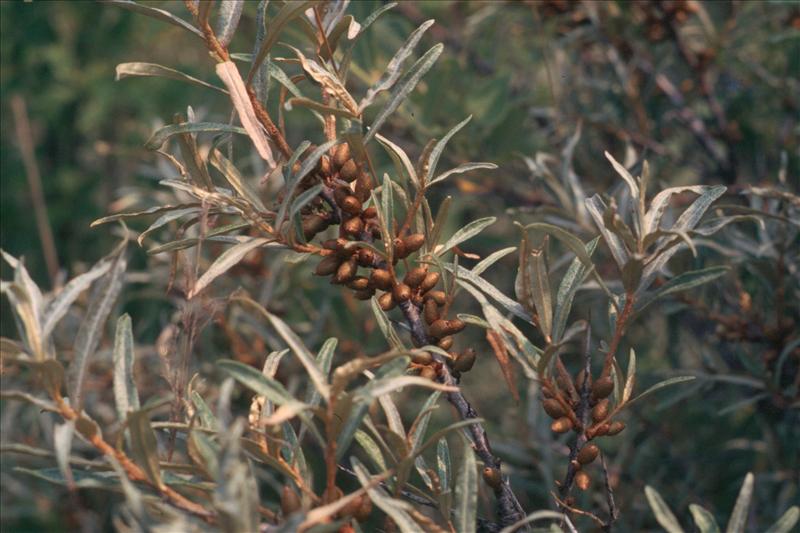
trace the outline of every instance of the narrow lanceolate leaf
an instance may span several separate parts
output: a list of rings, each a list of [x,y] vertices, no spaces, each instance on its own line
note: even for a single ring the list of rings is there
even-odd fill
[[[42,338],[48,339],[53,330],[58,323],[65,315],[70,307],[82,292],[86,290],[97,279],[106,274],[111,267],[112,261],[104,258],[94,265],[89,271],[77,276],[68,282],[57,295],[49,304],[44,311],[43,315]]]
[[[711,513],[700,505],[692,504],[689,507],[695,523],[700,533],[720,533],[720,529]]]
[[[441,54],[444,46],[440,43],[428,50],[406,73],[397,83],[392,91],[386,104],[381,110],[373,122],[368,133],[364,136],[364,144],[368,143],[375,135],[386,120],[405,100],[421,79],[430,69]]]
[[[434,175],[440,158],[449,140],[471,120],[472,115],[470,115],[455,126],[440,140],[436,143],[426,161],[424,162],[425,178],[426,183],[430,182]]]
[[[637,185],[636,181],[626,168],[613,157],[607,150],[604,154],[619,175],[621,176],[628,186],[630,190],[631,199],[638,202],[640,194],[638,185]]]
[[[322,373],[326,378],[329,376],[335,351],[339,341],[335,338],[327,339],[318,353],[316,359],[316,364]],[[321,398],[318,391],[315,389],[310,389],[306,396],[306,403],[312,406],[315,406],[319,404]]]
[[[651,292],[644,294],[641,298],[637,300],[636,311],[639,312],[659,298],[678,292],[687,290],[709,282],[729,272],[729,267],[720,266],[686,272],[672,278],[657,289]]]
[[[636,357],[634,349],[630,348],[630,353],[626,379],[621,401],[622,405],[625,403],[631,398],[635,384],[636,364]]]
[[[69,459],[75,427],[74,419],[61,424],[57,424],[54,428],[53,433],[55,454],[58,465],[63,477],[66,481],[68,487],[72,488],[75,486]]]
[[[545,338],[551,338],[553,313],[552,300],[552,294],[550,286],[548,267],[546,262],[544,249],[540,249],[531,251],[529,260],[531,281],[531,294],[538,316],[540,329]]]
[[[227,47],[230,43],[235,33],[239,23],[244,4],[244,0],[223,0],[220,4],[215,27],[215,32],[220,43],[223,47]]]
[[[110,4],[120,7],[127,10],[143,14],[151,17],[174,25],[190,32],[202,39],[205,37],[199,29],[182,19],[164,10],[142,4],[129,0],[105,0]]]
[[[685,192],[691,192],[701,196],[709,193],[718,196],[725,192],[725,188],[721,186],[686,186],[682,187],[674,187],[666,189],[658,193],[652,200],[648,211],[645,216],[644,231],[645,235],[653,232],[659,229],[662,217],[673,195],[679,194]]]
[[[696,379],[696,376],[677,376],[662,381],[650,387],[643,392],[639,395],[628,402],[627,405],[629,405],[662,388],[676,384],[689,381]]]
[[[475,455],[465,439],[462,454],[462,462],[455,485],[455,517],[454,524],[455,530],[461,533],[470,533],[474,532],[476,527],[477,495],[478,488],[477,469]]]
[[[330,387],[327,382],[327,380],[318,366],[314,358],[303,343],[285,322],[278,317],[264,310],[264,314],[268,318],[272,325],[298,358],[304,367],[316,389],[326,401],[330,399]]]
[[[411,517],[408,512],[414,509],[408,502],[393,498],[387,494],[385,490],[370,483],[371,479],[370,473],[362,463],[356,458],[352,456],[351,460],[353,468],[361,485],[367,489],[367,493],[372,502],[392,519],[401,533],[419,533],[420,527]]]
[[[650,486],[645,486],[645,493],[651,508],[659,524],[665,529],[667,533],[685,533],[674,515],[658,492]]]
[[[588,275],[589,268],[577,256],[572,262],[564,275],[557,291],[554,312],[552,337],[554,342],[559,342],[566,328],[567,321],[571,310],[575,294]],[[598,237],[587,243],[585,247],[587,254],[590,258],[596,248],[600,237]]]
[[[74,357],[69,369],[69,395],[73,408],[80,412],[82,405],[82,390],[89,359],[94,353],[103,335],[103,328],[115,302],[121,291],[124,283],[124,274],[126,267],[126,261],[123,248],[116,255],[108,272],[96,282],[85,317],[78,331],[74,345]]]
[[[493,170],[498,168],[496,164],[485,162],[472,162],[459,165],[459,166],[444,172],[427,182],[427,187],[442,181],[453,175],[460,174],[475,170],[482,169]]]
[[[507,310],[516,316],[532,324],[532,318],[522,305],[505,295],[493,285],[481,277],[476,275],[471,271],[463,267],[455,265],[451,263],[444,263],[444,268],[452,273],[456,273],[460,283],[465,281],[478,289],[500,304]]]
[[[163,127],[154,132],[144,146],[150,150],[159,150],[169,138],[175,135],[185,133],[199,133],[203,132],[222,133],[234,133],[247,135],[247,131],[243,128],[222,123],[198,122],[185,122],[178,124],[174,124]]]
[[[752,473],[748,472],[743,483],[727,525],[726,533],[744,533],[745,531],[748,514],[753,493],[754,477]]]
[[[586,199],[585,203],[586,207],[593,219],[610,250],[615,261],[621,271],[628,260],[628,253],[621,239],[605,225],[604,214],[608,208],[602,199],[596,194],[590,198]]]
[[[796,506],[792,506],[764,533],[789,533],[795,529],[793,529],[800,519],[800,507]]]
[[[133,377],[134,355],[134,348],[131,319],[127,313],[118,318],[114,343],[113,358],[114,365],[113,384],[114,393],[118,416],[122,421],[126,418],[128,411],[140,409],[139,398]]]
[[[386,67],[382,76],[367,92],[365,96],[358,105],[359,113],[371,105],[375,98],[380,92],[391,89],[401,74],[401,69],[404,63],[411,55],[414,49],[427,29],[434,23],[433,19],[426,21],[421,25],[411,34],[403,45],[397,51]]]
[[[304,177],[310,173],[316,166],[321,157],[333,146],[339,142],[337,138],[323,144],[314,149],[304,160],[298,172],[291,175],[291,178],[286,188],[284,201],[281,206],[276,217],[275,227],[280,227],[289,209],[291,200],[297,187]],[[301,154],[299,148],[296,152],[298,158]]]
[[[229,90],[231,100],[243,125],[260,155],[268,163],[268,170],[274,169],[276,165],[267,136],[257,118],[243,81],[235,64],[230,60],[216,64],[216,70],[217,74]]]
[[[476,220],[469,223],[465,226],[457,231],[442,247],[437,247],[436,255],[441,255],[445,253],[461,243],[477,235],[490,225],[491,225],[496,221],[496,217],[488,217]]]
[[[251,366],[231,360],[222,360],[217,362],[218,366],[236,380],[259,395],[264,397],[275,404],[280,405],[294,401],[294,399],[281,383],[266,375]]]
[[[198,208],[200,204],[190,203],[188,204],[167,205],[157,206],[144,210],[133,212],[129,212],[119,213],[100,218],[92,222],[89,226],[93,228],[97,226],[111,222],[153,214],[172,211],[172,210],[188,208]]]
[[[376,138],[386,149],[392,158],[398,162],[401,169],[405,171],[410,181],[414,187],[419,187],[418,179],[415,167],[404,150],[400,147],[385,137],[377,133]]]
[[[537,511],[530,514],[523,519],[515,523],[500,530],[500,533],[513,533],[519,531],[523,531],[522,527],[533,522],[541,520],[551,520],[564,521],[567,517],[563,514],[552,511],[542,510],[544,511]],[[554,524],[548,529],[537,529],[537,531],[548,531],[554,533],[563,533],[563,529]]]
[[[226,272],[241,261],[248,254],[252,251],[270,242],[270,239],[264,238],[252,238],[252,239],[235,245],[224,252],[214,261],[208,269],[197,281],[188,295],[190,299],[197,295],[211,283],[215,279]]]
[[[158,487],[163,487],[160,470],[156,436],[149,419],[149,414],[147,410],[132,411],[128,415],[128,427],[130,432],[131,440],[132,455],[135,461],[144,471],[149,481],[154,485]]]
[[[373,297],[371,300],[371,306],[379,327],[384,337],[392,348],[397,349],[402,349],[403,345],[401,340],[386,314],[380,307],[377,301],[377,297]]]
[[[497,251],[484,258],[472,268],[471,272],[476,275],[480,275],[498,261],[507,255],[516,251],[517,247],[508,247]]]
[[[188,208],[177,209],[167,212],[162,215],[146,228],[137,238],[137,243],[141,246],[146,238],[158,229],[176,220],[188,215],[199,215],[201,208],[197,207],[186,207]]]
[[[129,62],[117,65],[116,70],[116,80],[118,81],[128,77],[158,77],[172,79],[215,90],[227,94],[229,92],[222,88],[193,77],[177,70],[164,66],[158,64],[142,62]]]
[[[210,154],[209,160],[222,174],[239,195],[250,203],[252,207],[263,212],[268,211],[257,194],[249,185],[239,171],[230,160],[223,156],[219,150],[215,149]]]

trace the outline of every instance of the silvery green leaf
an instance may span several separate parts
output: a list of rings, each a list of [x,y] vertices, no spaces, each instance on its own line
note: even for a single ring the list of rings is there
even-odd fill
[[[89,226],[93,228],[100,225],[114,221],[154,214],[192,207],[196,208],[200,205],[195,203],[188,204],[183,204],[156,206],[145,210],[134,212],[129,212],[119,213],[100,218],[92,222]]]
[[[800,519],[800,507],[796,506],[792,506],[764,533],[790,533],[793,529]]]
[[[496,164],[484,162],[472,162],[459,165],[459,166],[444,172],[427,182],[427,187],[442,181],[453,175],[462,174],[473,170],[484,169],[493,170],[498,168]]]
[[[242,384],[277,405],[281,405],[290,402],[294,400],[290,393],[286,390],[282,384],[252,367],[232,360],[221,360],[216,363],[220,368]]]
[[[267,210],[258,195],[245,180],[239,171],[232,162],[225,157],[218,149],[213,149],[209,157],[209,162],[217,168],[236,192],[254,208],[262,212],[266,212]]]
[[[143,14],[169,23],[186,30],[194,34],[198,37],[204,40],[204,35],[199,29],[182,19],[164,10],[146,5],[140,4],[130,0],[107,0],[108,3],[122,8],[131,11]]]
[[[299,50],[289,45],[285,45],[293,50],[299,60],[302,67],[306,74],[317,83],[322,86],[325,91],[345,108],[349,113],[350,117],[355,118],[360,116],[358,105],[343,83],[337,75],[313,59],[307,57]]]
[[[381,203],[382,219],[386,227],[388,232],[392,233],[392,225],[394,212],[393,189],[389,175],[385,173],[383,179],[381,190]]]
[[[645,493],[651,508],[659,524],[669,533],[685,533],[674,515],[666,503],[657,491],[648,485],[645,488]]]
[[[202,212],[200,207],[187,207],[170,211],[162,215],[146,228],[137,238],[137,243],[141,246],[147,236],[148,236],[156,230],[174,221],[189,215],[196,215]]]
[[[217,515],[222,530],[231,533],[248,533],[259,530],[259,508],[258,486],[249,463],[243,456],[240,443],[241,437],[244,430],[244,423],[243,419],[239,419],[220,436],[219,470],[213,497],[213,502]]]
[[[325,376],[317,365],[315,359],[308,350],[304,344],[284,321],[275,315],[263,309],[264,314],[278,333],[292,350],[306,370],[314,386],[324,399],[328,402],[330,395],[330,387]]]
[[[373,86],[369,88],[365,96],[358,105],[359,112],[363,112],[374,100],[374,99],[380,92],[391,89],[401,75],[401,68],[403,64],[411,55],[414,49],[427,29],[434,23],[433,19],[426,21],[415,30],[411,34],[406,41],[398,50],[385,68],[381,77]]]
[[[227,47],[230,43],[235,33],[239,23],[244,4],[244,0],[222,0],[220,4],[215,27],[215,32],[220,43],[223,47]]]
[[[201,292],[215,279],[226,272],[241,261],[247,255],[252,251],[272,241],[266,238],[253,238],[239,243],[228,249],[219,256],[209,267],[197,281],[192,289],[187,296],[190,299],[194,297]]]
[[[235,133],[243,135],[247,135],[247,131],[243,128],[223,123],[199,122],[183,122],[183,123],[167,125],[155,131],[147,141],[144,146],[150,150],[159,150],[167,140],[174,135],[186,133],[192,133],[192,134],[205,132],[220,133]]]
[[[576,257],[571,263],[563,277],[556,295],[556,301],[554,309],[553,330],[552,338],[554,342],[559,342],[564,332],[575,295],[581,284],[585,281],[589,274],[589,267],[580,258]],[[590,259],[596,247],[600,237],[597,237],[585,245],[586,254]]]
[[[462,452],[462,463],[455,484],[455,518],[453,523],[456,531],[460,533],[474,533],[476,526],[477,498],[478,485],[477,468],[474,451],[464,438],[464,444]]]
[[[450,480],[451,470],[449,449],[446,438],[442,437],[437,443],[437,475],[438,475],[442,492],[448,491],[450,487]]]
[[[250,77],[250,84],[255,91],[256,97],[261,104],[266,107],[269,96],[271,78],[268,67],[271,63],[269,54],[265,54],[262,62],[258,65],[254,65],[253,61],[257,56],[260,49],[266,37],[267,29],[267,11],[270,0],[260,0],[256,8],[256,35],[253,44],[252,53],[244,60],[251,64],[250,69],[253,73]],[[236,59],[235,54],[231,54],[232,58]]]
[[[587,209],[594,220],[609,248],[616,263],[621,270],[628,261],[628,253],[620,238],[608,228],[606,226],[603,216],[607,209],[606,204],[599,195],[596,194],[590,198],[587,198],[585,204]]]
[[[369,497],[375,505],[388,515],[394,522],[401,533],[419,533],[420,527],[411,517],[408,513],[414,509],[408,502],[393,498],[387,494],[383,488],[369,485],[371,477],[369,472],[363,464],[355,457],[351,457],[352,466],[360,483],[366,490]]]
[[[720,529],[711,513],[700,505],[692,504],[689,507],[695,523],[700,533],[720,533]]]
[[[316,358],[316,364],[324,376],[329,376],[332,364],[332,362],[338,342],[337,338],[328,338],[319,351]],[[321,397],[316,389],[309,389],[306,396],[306,403],[311,406],[315,406],[319,404]]]
[[[376,467],[382,472],[388,470],[385,460],[378,444],[365,432],[361,430],[357,430],[355,433],[355,439]]]
[[[513,533],[517,531],[522,531],[522,527],[533,522],[541,520],[556,520],[560,521],[565,519],[567,517],[560,513],[553,511],[543,510],[541,511],[537,511],[530,514],[523,519],[515,523],[500,530],[500,533]],[[554,531],[563,532],[562,528],[558,528]]]
[[[511,247],[505,248],[494,252],[482,260],[472,268],[472,274],[479,275],[481,274],[499,260],[507,255],[516,251],[516,247]]]
[[[374,120],[368,132],[364,138],[364,144],[367,144],[378,132],[380,128],[389,116],[402,104],[424,75],[434,64],[443,50],[443,46],[441,43],[434,46],[425,53],[405,74],[397,83],[391,93],[388,101]]]
[[[113,352],[114,371],[113,376],[113,385],[116,408],[120,420],[124,420],[129,410],[140,410],[138,392],[133,378],[134,356],[134,345],[131,318],[127,313],[118,318],[116,329]]]
[[[358,398],[369,399],[375,399],[408,386],[417,386],[440,391],[452,392],[457,390],[457,387],[440,384],[429,379],[418,376],[396,376],[377,380],[370,381],[370,386],[360,389],[357,394]]]
[[[71,306],[82,292],[89,288],[92,283],[100,277],[106,274],[112,265],[112,261],[105,259],[101,259],[88,271],[75,277],[67,283],[55,297],[49,302],[44,311],[43,316],[42,337],[48,340],[56,325],[66,314]]]
[[[630,349],[629,361],[627,369],[627,373],[623,393],[621,399],[622,404],[626,403],[631,398],[635,384],[636,366],[636,357],[634,349]]]
[[[115,302],[121,291],[124,284],[124,274],[127,265],[123,248],[116,253],[108,272],[96,281],[85,316],[78,330],[74,344],[74,357],[69,368],[69,395],[72,406],[79,412],[82,407],[82,390],[89,359],[94,353],[103,335],[103,328]]]
[[[35,317],[37,322],[41,320],[41,316],[44,306],[44,299],[41,291],[37,284],[34,282],[24,264],[23,260],[15,258],[1,249],[0,254],[3,258],[14,270],[14,282],[18,284],[25,292],[30,300]]]
[[[636,312],[639,312],[658,299],[664,296],[693,288],[711,281],[729,272],[730,268],[722,266],[718,266],[686,272],[672,278],[655,290],[644,294],[636,301]]]
[[[74,420],[69,420],[62,424],[56,424],[53,429],[54,449],[58,465],[63,477],[66,481],[68,486],[74,486],[74,481],[69,457],[72,445],[72,441],[75,429],[75,424]]]
[[[459,280],[465,280],[482,291],[510,312],[525,321],[532,324],[531,317],[522,306],[501,292],[495,287],[484,279],[465,268],[460,266],[456,267],[453,263],[444,263],[444,269],[452,273],[457,273]]]
[[[304,97],[294,97],[287,100],[284,105],[284,109],[291,112],[295,106],[308,109],[327,115],[333,115],[355,121],[359,119],[359,116],[354,114],[351,110],[345,108],[341,108],[323,104],[314,100]]]
[[[548,267],[545,259],[544,250],[535,250],[531,252],[529,259],[530,269],[529,273],[531,282],[531,293],[539,321],[539,328],[546,339],[551,337],[552,329],[553,308],[552,303],[552,292],[550,286]]]
[[[132,411],[127,414],[128,427],[131,439],[131,449],[133,458],[137,464],[145,473],[149,481],[155,486],[161,488],[163,485],[159,462],[157,441],[155,433],[150,423],[148,409],[144,409],[136,411]]]
[[[753,493],[754,477],[752,473],[748,472],[743,483],[727,525],[726,533],[744,533],[745,531],[749,509]]]
[[[477,235],[487,227],[491,225],[496,221],[496,217],[486,217],[471,222],[457,231],[443,246],[437,247],[436,254],[438,256],[442,255],[461,243]]]
[[[380,307],[377,301],[377,297],[373,297],[371,300],[372,311],[376,318],[379,327],[384,337],[393,349],[403,349],[403,344],[401,340],[386,314]]]
[[[415,167],[404,150],[400,147],[385,137],[378,133],[375,138],[382,144],[393,159],[399,164],[400,168],[406,172],[410,181],[414,187],[419,187],[418,178]]]
[[[195,409],[195,413],[199,419],[201,426],[213,430],[217,430],[219,427],[217,419],[201,395],[196,391],[191,391],[191,397],[192,403]]]
[[[155,77],[166,78],[184,82],[221,92],[228,95],[228,91],[222,88],[206,82],[174,69],[164,66],[158,64],[142,62],[130,62],[118,64],[116,68],[116,81],[129,77]]]
[[[429,183],[434,176],[438,162],[449,140],[471,120],[472,115],[470,115],[454,127],[440,140],[435,144],[424,164],[426,170],[425,183]]]
[[[650,204],[650,208],[645,216],[644,233],[646,235],[660,228],[661,219],[665,210],[668,206],[670,200],[673,195],[685,192],[691,192],[701,196],[709,193],[718,196],[725,192],[723,186],[683,186],[669,188],[659,192],[652,200]]]
[[[669,386],[680,383],[695,380],[696,376],[677,376],[662,381],[650,387],[636,397],[627,402],[627,406],[660,389]],[[615,384],[615,390],[617,388]]]
[[[609,160],[616,171],[623,179],[629,187],[631,199],[638,203],[640,198],[640,191],[636,181],[626,168],[613,157],[609,152],[605,151],[604,153],[605,157]],[[640,213],[637,209],[635,219],[638,228],[643,228],[643,217],[644,213]]]

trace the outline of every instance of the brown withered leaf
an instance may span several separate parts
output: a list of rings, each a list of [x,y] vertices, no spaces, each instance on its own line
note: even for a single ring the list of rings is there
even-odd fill
[[[514,377],[514,372],[508,352],[504,344],[501,336],[494,330],[488,329],[486,332],[487,339],[492,348],[507,384],[510,391],[516,402],[519,403],[520,399],[516,384]]]

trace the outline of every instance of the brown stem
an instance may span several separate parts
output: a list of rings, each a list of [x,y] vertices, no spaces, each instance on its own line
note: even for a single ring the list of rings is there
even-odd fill
[[[620,314],[617,318],[615,330],[607,353],[605,359],[601,377],[609,376],[613,363],[619,344],[627,326],[627,322],[632,314],[634,306],[635,298],[634,294],[628,292],[625,297],[625,304]]]
[[[502,527],[510,525],[525,517],[525,513],[511,488],[510,483],[506,477],[494,490],[497,501],[497,516]],[[479,422],[469,426],[469,431],[475,452],[483,462],[485,466],[501,470],[501,460],[493,454],[487,433]],[[409,300],[401,303],[400,308],[410,328],[413,341],[416,346],[424,346],[432,343],[426,332],[420,314],[420,309]],[[460,391],[448,392],[446,396],[448,401],[456,410],[462,420],[478,418],[478,413]],[[457,382],[443,358],[437,354],[432,354],[440,367],[438,379],[441,383],[451,386],[458,386]]]

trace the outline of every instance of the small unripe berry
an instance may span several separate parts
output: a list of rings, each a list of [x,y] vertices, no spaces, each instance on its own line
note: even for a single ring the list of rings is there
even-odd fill
[[[431,380],[435,380],[437,376],[437,374],[435,370],[430,366],[425,366],[420,372],[420,377]]]
[[[329,156],[323,155],[320,159],[317,164],[317,172],[323,176],[329,176],[331,173],[331,162]]]
[[[406,247],[402,239],[394,239],[393,243],[393,247],[394,251],[393,256],[395,260],[404,258],[408,255],[406,252]]]
[[[314,214],[303,220],[302,226],[304,237],[308,240],[312,238],[327,226],[327,221],[319,215]]]
[[[341,168],[347,161],[351,159],[350,151],[348,143],[343,143],[336,146],[334,150],[333,159],[333,163],[336,168]]]
[[[430,291],[425,295],[425,299],[431,299],[435,301],[438,306],[443,306],[446,302],[446,294],[442,291]]]
[[[572,429],[573,425],[570,419],[566,417],[562,417],[554,421],[551,425],[551,430],[556,433],[564,433]]]
[[[387,290],[391,289],[392,285],[392,277],[390,273],[386,270],[382,269],[374,269],[370,276],[370,284],[375,288],[383,290]]]
[[[373,296],[375,292],[374,289],[365,289],[363,290],[358,290],[354,292],[354,297],[355,295],[356,299],[363,300],[369,300]]]
[[[356,216],[346,221],[342,226],[345,233],[352,236],[358,236],[362,231],[364,227],[363,221],[360,217]]]
[[[597,457],[599,453],[599,449],[597,445],[593,443],[588,443],[582,447],[580,451],[577,456],[577,460],[582,464],[587,464],[593,462]]]
[[[427,273],[424,267],[417,267],[412,269],[407,272],[404,278],[404,283],[413,289],[418,287],[422,283],[425,278]]]
[[[362,498],[362,502],[354,516],[358,522],[362,522],[366,521],[369,517],[371,513],[373,505],[372,502],[368,496],[364,495]]]
[[[623,422],[615,421],[610,424],[607,434],[609,436],[613,436],[618,434],[624,430],[626,426]]]
[[[425,301],[424,306],[424,317],[427,324],[431,324],[440,318],[439,313],[438,307],[433,300],[430,299]]]
[[[349,195],[344,198],[340,204],[342,210],[351,215],[356,215],[360,213],[362,208],[361,202],[354,196]]]
[[[410,254],[418,250],[422,247],[425,242],[425,235],[417,233],[409,235],[403,238],[403,242],[405,246],[406,251],[406,255]]]
[[[341,207],[344,201],[348,196],[352,195],[352,192],[349,187],[343,186],[337,186],[333,192],[334,200],[337,205]]]
[[[608,416],[609,410],[609,399],[603,399],[598,402],[592,410],[591,415],[593,422],[599,422],[603,420]]]
[[[368,219],[374,218],[377,217],[377,209],[373,206],[369,207],[363,211],[363,218]]]
[[[369,266],[373,265],[376,256],[374,251],[368,248],[359,248],[357,258],[358,263],[362,266]]]
[[[340,170],[340,177],[347,182],[351,182],[355,180],[358,176],[358,167],[354,159],[350,159],[344,163]]]
[[[575,483],[578,488],[583,491],[586,491],[589,487],[591,483],[591,477],[583,470],[581,470],[575,474]]]
[[[483,472],[482,472],[484,480],[491,488],[496,489],[502,484],[502,477],[500,472],[498,469],[490,467],[484,467]]]
[[[369,279],[363,276],[358,276],[348,283],[348,287],[354,290],[364,290],[368,288],[369,284]]]
[[[428,272],[425,276],[419,287],[419,288],[422,293],[426,293],[432,289],[437,285],[439,281],[441,276],[438,272]]]
[[[386,292],[379,297],[378,301],[379,305],[383,311],[388,311],[395,307],[397,302],[393,298],[391,292]]]
[[[334,277],[334,283],[341,284],[347,283],[351,281],[355,276],[358,268],[356,262],[351,259],[340,264],[338,268]]]
[[[558,419],[566,416],[566,412],[563,406],[558,400],[554,399],[547,399],[542,402],[543,409],[551,418]]]
[[[452,336],[447,336],[443,338],[437,343],[437,346],[443,349],[444,350],[449,350],[452,346],[454,341],[454,337]]]
[[[370,197],[372,188],[372,181],[368,173],[361,172],[358,177],[356,182],[355,189],[356,196],[363,202],[367,201]]]
[[[446,332],[448,328],[448,321],[443,319],[436,320],[430,327],[429,330],[429,335],[435,338],[440,338],[446,335]]]
[[[614,383],[611,377],[607,376],[598,379],[592,386],[592,395],[594,398],[601,399],[608,397],[612,392],[614,388]]]
[[[404,283],[400,283],[394,287],[392,292],[394,300],[398,302],[404,302],[410,299],[412,291],[410,287]]]
[[[433,360],[431,353],[426,351],[423,351],[412,354],[412,362],[416,364],[423,365],[429,365]]]
[[[458,355],[453,365],[453,369],[459,372],[468,372],[474,365],[476,358],[476,353],[474,349],[468,347],[465,351]]]

